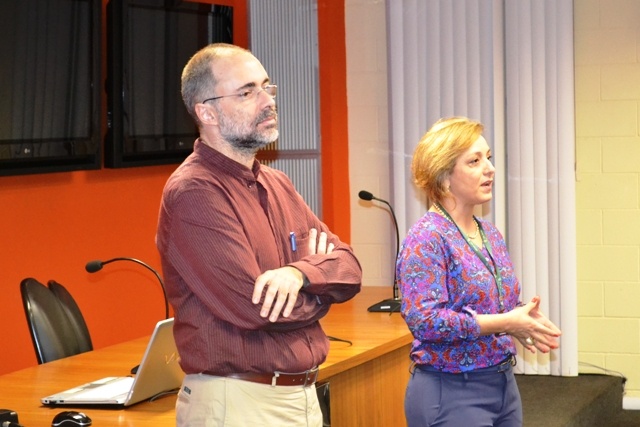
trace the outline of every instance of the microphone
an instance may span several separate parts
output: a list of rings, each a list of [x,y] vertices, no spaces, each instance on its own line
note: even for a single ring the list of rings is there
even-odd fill
[[[394,268],[393,298],[381,301],[367,308],[369,312],[388,312],[392,313],[400,310],[401,302],[399,296],[398,283],[395,265],[394,261]],[[391,213],[395,228],[396,236],[396,256],[396,261],[399,253],[400,238],[399,240],[399,229],[396,216],[392,206],[388,201],[376,197],[371,193],[362,189],[358,194],[359,198],[366,201],[370,201],[373,200],[381,202],[387,205]]]
[[[149,270],[155,275],[159,282],[161,286],[163,292],[165,308],[165,319],[169,319],[169,306],[165,286],[163,281],[159,273],[153,268],[144,262],[134,258],[126,257],[119,257],[111,259],[105,261],[97,260],[89,261],[85,267],[86,271],[90,273],[94,273],[101,270],[104,265],[117,261],[127,261],[134,262],[141,265]]]

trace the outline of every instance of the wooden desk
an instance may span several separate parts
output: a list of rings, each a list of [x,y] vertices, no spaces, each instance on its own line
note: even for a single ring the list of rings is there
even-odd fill
[[[403,406],[405,388],[408,380],[409,354],[411,336],[400,314],[370,313],[366,311],[368,306],[391,295],[389,287],[363,287],[363,291],[349,302],[334,306],[321,324],[328,336],[351,341],[354,345],[332,340],[329,355],[319,372],[319,382],[330,382],[331,402],[331,419],[333,427],[348,427],[405,426]],[[0,407],[15,410],[18,414],[20,423],[26,427],[48,427],[54,416],[66,408],[41,406],[40,397],[103,377],[127,374],[131,368],[139,363],[149,337],[138,339],[0,376]],[[126,409],[71,408],[87,413],[92,419],[94,426],[175,426],[175,394],[149,402],[142,402]]]
[[[409,377],[411,333],[399,313],[368,313],[367,308],[378,301],[391,297],[391,287],[363,287],[362,291],[352,300],[346,303],[333,306],[329,313],[321,323],[328,336],[349,340],[354,345],[333,341],[326,362],[320,366],[319,382],[329,381],[330,385],[331,403],[331,427],[406,427],[404,413],[404,396]]]

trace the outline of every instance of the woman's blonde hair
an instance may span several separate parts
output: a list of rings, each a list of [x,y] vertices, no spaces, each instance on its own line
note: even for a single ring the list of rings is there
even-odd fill
[[[424,189],[431,203],[440,203],[448,191],[444,186],[444,182],[451,174],[458,158],[463,153],[480,137],[484,128],[481,123],[464,117],[452,117],[438,120],[421,138],[414,152],[411,168],[413,175],[414,182],[419,188]]]

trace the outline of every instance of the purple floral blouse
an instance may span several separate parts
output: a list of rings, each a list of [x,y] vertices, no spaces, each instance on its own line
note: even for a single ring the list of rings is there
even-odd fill
[[[410,229],[401,246],[396,268],[397,276],[402,298],[402,315],[414,337],[410,358],[417,364],[428,365],[445,372],[459,373],[496,365],[517,352],[511,335],[480,335],[480,329],[474,315],[500,313],[498,287],[494,276],[468,244],[453,222],[436,213],[428,212]],[[502,276],[501,298],[506,313],[519,305],[520,286],[512,265],[504,239],[496,227],[489,222],[478,219],[492,250],[492,258],[485,247],[482,252],[492,269],[496,263]]]

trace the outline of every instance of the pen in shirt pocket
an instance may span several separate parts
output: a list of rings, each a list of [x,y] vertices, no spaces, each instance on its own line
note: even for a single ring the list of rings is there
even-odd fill
[[[296,252],[297,248],[296,237],[295,232],[290,232],[289,236],[290,240],[291,250],[294,252]]]

